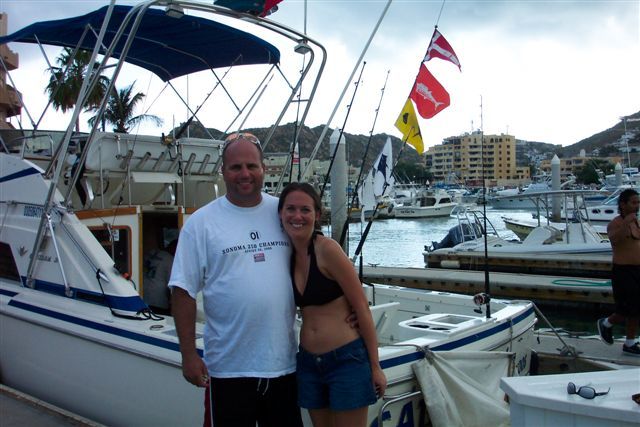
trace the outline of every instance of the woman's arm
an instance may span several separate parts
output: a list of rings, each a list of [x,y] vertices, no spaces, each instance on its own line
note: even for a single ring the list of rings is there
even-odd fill
[[[379,360],[377,336],[367,299],[359,279],[351,262],[338,243],[332,239],[324,237],[320,239],[320,244],[317,252],[318,266],[324,275],[336,281],[341,287],[358,320],[360,333],[366,345],[371,365],[374,385],[379,396],[383,395],[386,388],[386,379],[380,365]]]

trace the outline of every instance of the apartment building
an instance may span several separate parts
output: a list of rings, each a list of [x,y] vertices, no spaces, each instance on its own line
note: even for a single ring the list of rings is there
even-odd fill
[[[567,179],[570,175],[577,175],[578,170],[586,166],[593,157],[587,157],[584,152],[584,150],[582,150],[579,156],[563,158],[560,159],[560,169],[561,179],[563,180]],[[623,163],[623,158],[620,156],[612,156],[608,157],[594,157],[600,160],[605,160],[610,163],[615,165],[617,163]],[[546,159],[541,162],[539,167],[541,171],[550,174],[551,172],[551,160]]]
[[[484,162],[484,176],[486,180],[485,184],[489,186],[520,185],[530,182],[530,176],[529,167],[516,167],[516,144],[514,136],[505,134],[495,135],[483,135],[479,130],[459,136],[446,138],[442,144],[430,147],[426,153],[426,166],[436,181],[448,181],[453,174],[462,183],[469,185],[482,185],[483,169]]]
[[[21,105],[19,99],[19,93],[10,85],[6,83],[7,78],[4,66],[0,68],[0,129],[10,129],[14,127],[7,122],[7,118],[19,115],[21,111]],[[0,54],[7,69],[10,71],[18,68],[19,62],[18,54],[10,50],[6,44],[0,46]],[[6,35],[8,26],[7,21],[7,14],[0,12],[0,35]]]

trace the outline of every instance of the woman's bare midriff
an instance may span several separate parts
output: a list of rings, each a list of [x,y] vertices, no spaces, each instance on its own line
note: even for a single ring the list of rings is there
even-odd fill
[[[343,296],[329,303],[318,306],[307,306],[302,309],[303,321],[300,339],[301,345],[306,351],[316,354],[320,354],[328,352],[351,342],[359,337],[358,331],[352,328],[346,320],[352,310],[345,297]]]

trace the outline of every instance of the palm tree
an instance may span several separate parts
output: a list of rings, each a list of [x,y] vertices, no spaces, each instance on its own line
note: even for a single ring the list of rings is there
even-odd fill
[[[113,132],[127,133],[134,126],[144,121],[149,120],[153,122],[158,126],[162,125],[162,119],[154,115],[145,114],[134,116],[134,111],[139,102],[143,100],[145,94],[141,92],[133,94],[134,81],[129,87],[112,92],[103,115],[103,120],[114,125]],[[96,116],[89,119],[89,124],[93,126],[97,118]]]
[[[53,106],[57,110],[62,110],[63,113],[75,107],[91,56],[91,52],[84,50],[79,50],[72,59],[73,50],[69,48],[64,48],[61,54],[56,60],[60,67],[52,66],[49,70],[51,74],[49,82],[45,90],[49,95],[49,99]],[[110,80],[104,76],[100,76],[97,84],[90,94],[85,105],[85,112],[96,109],[105,95]],[[79,131],[79,117],[76,121],[76,131]]]

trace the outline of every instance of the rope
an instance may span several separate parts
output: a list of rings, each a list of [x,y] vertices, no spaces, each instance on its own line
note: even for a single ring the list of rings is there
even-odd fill
[[[532,303],[536,313],[540,316],[551,329],[552,331],[563,345],[566,350],[568,354],[577,359],[578,355],[574,348],[565,343],[564,341],[558,333],[559,329],[556,329],[539,309],[535,303]]]
[[[116,317],[134,320],[162,320],[165,318],[156,314],[148,307],[143,308],[143,309],[136,312],[136,315],[127,315],[116,313],[113,309],[104,291],[100,277],[101,271],[99,268],[96,272],[96,278],[103,296],[103,298],[112,315]]]
[[[596,281],[584,279],[557,279],[550,282],[555,285],[570,286],[581,286],[602,287],[611,287],[611,280],[601,281]]]

